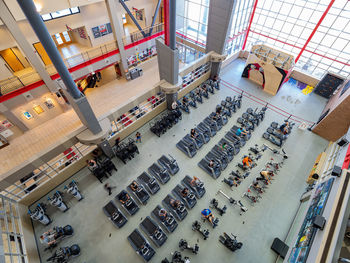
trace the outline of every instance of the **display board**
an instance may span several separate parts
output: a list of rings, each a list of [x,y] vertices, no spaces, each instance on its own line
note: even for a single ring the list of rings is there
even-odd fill
[[[329,99],[337,89],[344,81],[344,79],[331,73],[326,73],[320,81],[315,88],[314,92],[319,95],[325,98]]]
[[[317,186],[310,205],[305,217],[304,221],[298,234],[296,242],[290,254],[288,261],[290,263],[305,263],[307,259],[313,240],[317,230],[313,225],[314,218],[318,215],[322,215],[329,194],[332,186],[335,179],[331,177],[330,179],[322,183]]]

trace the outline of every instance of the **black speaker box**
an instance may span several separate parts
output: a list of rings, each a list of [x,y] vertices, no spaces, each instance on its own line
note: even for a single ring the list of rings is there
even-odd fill
[[[337,144],[341,147],[347,144],[348,142],[349,141],[345,138],[342,138]]]
[[[326,222],[326,220],[323,216],[319,215],[317,215],[314,220],[313,225],[315,227],[321,230],[323,230]]]
[[[332,171],[331,175],[334,176],[340,177],[342,172],[342,171],[341,167],[337,166],[334,166]]]
[[[288,252],[289,248],[289,246],[287,245],[282,241],[278,238],[275,238],[272,245],[271,244],[271,249],[284,259]]]

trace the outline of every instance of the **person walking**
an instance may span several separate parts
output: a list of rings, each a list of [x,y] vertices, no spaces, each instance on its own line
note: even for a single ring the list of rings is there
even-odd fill
[[[104,188],[108,193],[110,196],[112,193],[112,191],[115,187],[116,189],[116,186],[112,186],[108,183],[107,182],[104,186]]]

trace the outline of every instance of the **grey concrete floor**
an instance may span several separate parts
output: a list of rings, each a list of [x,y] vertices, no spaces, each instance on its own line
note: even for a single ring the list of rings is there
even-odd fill
[[[306,186],[305,181],[316,157],[327,145],[327,141],[308,131],[300,131],[296,126],[283,147],[290,157],[270,185],[260,202],[253,207],[241,196],[262,167],[273,155],[267,150],[247,179],[237,188],[232,191],[221,180],[229,175],[243,155],[247,153],[250,146],[266,143],[273,147],[261,137],[263,133],[272,121],[281,122],[285,118],[270,110],[267,111],[265,120],[254,132],[252,137],[216,181],[196,165],[236,122],[236,120],[247,108],[260,106],[247,98],[243,99],[242,108],[230,118],[228,123],[205,145],[199,151],[192,160],[174,146],[192,127],[200,122],[227,96],[238,95],[230,89],[222,85],[221,90],[217,92],[196,109],[191,109],[191,114],[183,114],[183,120],[159,138],[150,132],[148,124],[141,128],[142,142],[139,146],[140,154],[124,166],[119,160],[114,159],[119,171],[106,181],[117,187],[112,196],[108,196],[103,187],[85,168],[73,176],[86,198],[79,203],[66,194],[65,199],[71,208],[66,213],[62,213],[48,206],[48,214],[55,220],[50,226],[71,224],[75,231],[75,235],[62,241],[61,246],[77,243],[81,248],[81,255],[71,261],[84,263],[117,262],[142,262],[141,258],[136,254],[127,241],[127,237],[151,211],[186,175],[197,176],[205,183],[207,193],[188,214],[187,218],[181,222],[175,232],[168,235],[168,241],[160,248],[155,248],[156,254],[150,262],[159,262],[165,257],[170,258],[170,253],[178,249],[178,242],[183,237],[191,244],[198,243],[200,248],[199,255],[193,255],[188,252],[183,253],[191,258],[191,262],[264,262],[274,262],[277,258],[270,248],[274,237],[285,238],[299,204],[299,199]],[[116,229],[102,212],[102,207],[106,204],[120,191],[158,159],[163,154],[170,154],[179,162],[180,170],[156,195],[152,196],[146,206],[140,206],[139,212],[132,217],[128,216],[129,222],[121,229]],[[296,115],[313,121],[317,119],[326,102],[315,94],[303,95],[299,89],[286,84],[274,98],[266,94],[249,81],[240,77],[244,64],[244,60],[237,60],[222,70],[221,78]],[[207,222],[202,225],[210,230],[210,238],[205,241],[196,233],[191,230],[191,225],[194,220],[200,219],[200,211],[209,206],[209,201],[215,196],[221,205],[228,205],[228,211],[222,218],[214,211],[220,219],[219,226],[213,230]],[[243,244],[242,249],[233,253],[218,242],[218,236],[224,232],[234,233]],[[223,197],[214,195],[220,188],[236,199],[240,199],[249,208],[248,212],[241,216],[237,208],[231,207]],[[34,222],[34,226],[37,237],[49,228]],[[39,243],[39,250],[43,263],[50,256],[50,252],[43,252],[43,247]],[[46,202],[47,197],[43,197],[41,201]],[[61,191],[63,186],[58,187]]]

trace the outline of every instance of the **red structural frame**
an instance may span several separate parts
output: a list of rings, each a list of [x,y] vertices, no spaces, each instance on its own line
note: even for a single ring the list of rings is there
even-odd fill
[[[242,50],[244,50],[246,45],[249,33],[251,26],[254,16],[258,1],[259,0],[255,0],[254,6],[252,11],[249,23],[247,30],[247,32],[245,36],[244,43],[242,47]]]
[[[45,84],[43,80],[40,80],[36,82],[23,87],[13,91],[0,97],[0,103],[6,101],[26,92],[41,86]],[[111,56],[115,55],[119,53],[119,49],[117,49],[107,53],[80,64],[75,66],[68,69],[70,73],[74,72],[97,62],[105,59]],[[140,44],[160,36],[164,34],[164,31],[162,31],[144,39],[142,39],[126,46],[125,45],[125,49],[129,49]],[[58,73],[55,74],[50,76],[52,80],[56,80],[60,77]],[[96,72],[100,71],[116,63],[112,63],[102,68],[95,71]],[[85,75],[75,80],[76,81],[84,78],[89,75]]]
[[[280,40],[266,35],[252,30],[249,31],[251,32],[262,36],[273,40],[290,46],[300,49],[302,49],[303,48]],[[329,56],[322,55],[316,52],[306,49],[305,50],[305,51],[322,57],[339,63],[343,64],[347,66],[350,66],[350,64],[342,61],[337,60],[333,58],[327,57]]]
[[[298,55],[295,60],[295,64],[297,62],[302,54],[305,50],[310,41],[316,32],[318,28],[329,11],[335,1],[336,0],[331,0],[331,1],[318,22],[312,32]]]
[[[164,7],[164,23],[165,39],[165,45],[169,46],[170,39],[169,30],[169,0],[165,0],[163,1]]]

